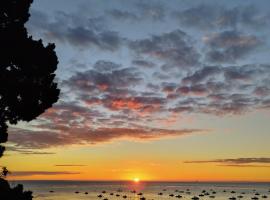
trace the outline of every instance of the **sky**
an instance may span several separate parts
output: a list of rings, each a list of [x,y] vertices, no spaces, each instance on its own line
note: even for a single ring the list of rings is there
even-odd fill
[[[26,25],[29,34],[35,39],[42,39],[44,44],[55,43],[59,62],[56,77],[61,93],[59,101],[35,120],[29,123],[20,123],[9,128],[9,141],[6,153],[0,164],[8,167],[12,173],[8,179],[33,180],[129,180],[136,178],[144,180],[179,181],[270,181],[270,126],[269,122],[270,112],[270,0],[218,0],[193,0],[172,0],[166,1],[144,0],[35,0],[30,11],[31,17]]]

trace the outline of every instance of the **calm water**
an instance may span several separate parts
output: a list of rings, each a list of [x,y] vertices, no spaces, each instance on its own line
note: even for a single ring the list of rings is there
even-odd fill
[[[204,190],[210,194],[199,198],[202,200],[227,200],[231,197],[243,196],[242,200],[251,200],[252,197],[257,196],[260,200],[264,200],[263,195],[267,195],[266,200],[270,199],[270,183],[183,183],[161,182],[142,182],[138,183],[126,182],[90,182],[68,181],[19,181],[11,183],[13,185],[16,183],[23,183],[25,188],[33,191],[34,193],[35,200],[87,200],[103,200],[106,198],[109,200],[140,200],[141,197],[145,197],[148,200],[175,200],[179,199],[186,200],[190,200],[194,196],[198,196]],[[174,197],[181,194],[182,198]],[[136,190],[137,194],[131,192],[132,190]],[[144,195],[137,195],[140,191]],[[101,193],[103,197],[96,197]],[[123,198],[123,194],[127,196],[127,198]],[[162,193],[164,195],[158,195],[158,193]],[[172,198],[170,194],[175,194]],[[118,197],[115,195],[117,194],[121,195]],[[53,193],[49,192],[53,189]],[[106,193],[102,193],[102,191],[106,191]],[[231,191],[235,191],[235,193],[231,193]],[[84,193],[88,191],[88,195]],[[113,196],[109,194],[113,192]],[[76,190],[80,193],[75,193]],[[256,193],[260,194],[255,195]]]

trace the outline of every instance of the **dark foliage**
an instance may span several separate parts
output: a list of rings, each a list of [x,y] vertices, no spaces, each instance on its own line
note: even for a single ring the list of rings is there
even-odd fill
[[[1,178],[0,179],[0,199],[3,200],[32,200],[33,196],[31,191],[23,191],[23,186],[20,184],[13,188],[10,187],[9,183],[5,180]]]
[[[0,0],[0,46],[1,50],[0,59],[0,143],[5,143],[8,138],[7,130],[8,128],[7,123],[14,124],[21,120],[24,121],[31,121],[41,114],[54,103],[58,100],[59,93],[59,89],[57,89],[57,84],[53,82],[55,75],[54,73],[57,67],[58,61],[54,49],[55,47],[53,43],[46,46],[43,45],[41,40],[37,41],[33,40],[31,36],[28,36],[27,31],[24,25],[27,21],[29,17],[29,8],[33,0]],[[5,149],[3,146],[0,146],[0,157],[2,156]]]
[[[10,173],[7,169],[6,167],[2,167],[2,171],[0,175],[0,178],[4,178]]]
[[[56,54],[54,50],[55,46],[51,44],[44,46],[41,40],[37,41],[33,40],[28,34],[24,25],[30,16],[29,12],[29,8],[33,0],[0,0],[0,59],[0,143],[5,143],[8,139],[8,124],[15,124],[19,121],[31,121],[41,114],[54,103],[58,100],[59,92],[57,85],[54,81],[55,75],[54,73],[57,67],[58,62]],[[32,200],[32,192],[28,191],[23,191],[23,186],[21,185],[11,188],[8,182],[3,179],[8,173],[7,169],[3,168],[0,179],[0,200]],[[5,147],[0,144],[0,157],[2,157]]]

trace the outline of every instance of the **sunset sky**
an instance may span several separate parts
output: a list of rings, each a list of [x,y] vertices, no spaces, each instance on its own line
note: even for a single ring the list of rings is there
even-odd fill
[[[8,167],[12,173],[8,179],[85,180],[130,180],[137,178],[142,180],[183,181],[270,181],[270,5],[270,0],[204,0],[159,0],[34,0],[31,9],[31,16],[27,26],[29,34],[36,39],[42,38],[44,43],[55,43],[59,62],[57,73],[57,81],[61,90],[61,96],[58,102],[37,119],[29,123],[23,123],[9,127],[9,142],[5,156],[1,158],[0,165]]]

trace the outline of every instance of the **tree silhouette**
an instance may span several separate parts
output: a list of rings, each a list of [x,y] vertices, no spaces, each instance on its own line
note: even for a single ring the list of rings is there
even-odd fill
[[[0,58],[0,143],[5,143],[8,139],[8,124],[17,124],[18,121],[31,121],[41,114],[47,109],[51,107],[58,99],[60,90],[57,89],[57,85],[54,81],[55,75],[54,73],[57,67],[58,62],[56,54],[54,50],[55,46],[54,44],[43,45],[42,40],[34,40],[28,35],[27,30],[24,25],[28,20],[30,15],[28,11],[33,0],[0,0]],[[23,191],[22,184],[10,190],[9,184],[4,180],[0,178],[0,197],[3,197],[5,189],[9,188],[7,194],[10,196],[5,196],[5,199],[31,199],[31,194]],[[0,144],[0,157],[2,157],[5,147]],[[25,198],[19,195],[23,195],[26,194]]]
[[[4,143],[8,140],[7,127],[8,129],[7,123],[14,124],[21,120],[29,122],[41,114],[54,103],[58,100],[59,93],[59,89],[57,89],[57,84],[53,81],[55,77],[54,73],[57,67],[58,61],[54,49],[55,48],[54,44],[50,44],[45,47],[42,43],[42,40],[37,41],[33,40],[31,36],[28,36],[27,31],[24,25],[27,21],[29,17],[29,8],[33,0],[0,0],[0,46],[1,50],[0,59],[0,143]],[[0,155],[1,157],[5,147],[0,147]]]

